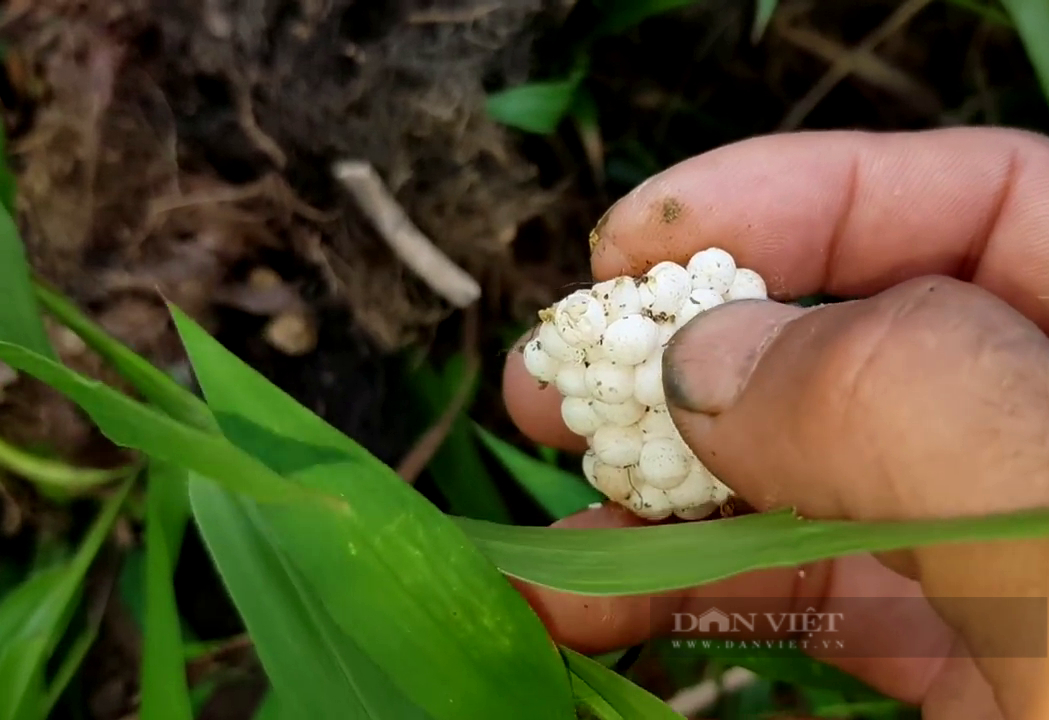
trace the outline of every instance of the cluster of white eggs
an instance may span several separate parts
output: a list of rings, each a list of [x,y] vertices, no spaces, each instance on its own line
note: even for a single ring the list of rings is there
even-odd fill
[[[587,439],[588,448],[581,463],[586,479],[605,496],[647,520],[660,520],[675,515],[685,520],[706,517],[732,494],[695,456],[682,439],[667,410],[662,374],[663,350],[673,334],[700,313],[734,299],[767,299],[766,283],[755,271],[737,267],[734,258],[722,248],[711,248],[696,253],[685,266],[668,261],[657,264],[640,278],[623,276],[574,292],[540,314],[540,328],[523,348],[524,363],[529,373],[543,385],[554,384],[562,396],[561,414],[569,430]]]

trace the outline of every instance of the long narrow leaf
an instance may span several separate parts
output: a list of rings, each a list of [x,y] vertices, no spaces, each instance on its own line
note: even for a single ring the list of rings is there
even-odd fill
[[[43,634],[23,636],[0,648],[0,717],[4,720],[36,720],[40,718],[45,699],[44,677],[40,667],[42,662],[46,661],[48,638]]]
[[[429,720],[430,716],[405,699],[388,676],[369,660],[356,642],[334,622],[329,613],[267,531],[249,500],[234,496],[208,480],[193,475],[189,488],[196,522],[246,626],[276,694],[281,697],[281,707],[295,707],[294,716],[330,720]]]
[[[115,521],[133,483],[130,479],[108,499],[73,557],[65,563],[32,576],[0,602],[0,629],[3,652],[0,661],[0,720],[36,720],[45,703],[44,674],[46,664],[66,631],[79,597],[84,578]]]
[[[155,461],[151,466],[148,477],[146,509],[146,568],[145,575],[146,591],[143,654],[141,673],[141,700],[139,714],[140,720],[192,720],[193,715],[185,669],[183,645],[173,583],[174,570],[185,527],[190,515],[187,473],[178,467]]]
[[[778,0],[757,0],[751,38],[752,42],[756,44],[761,40],[776,9],[778,4]]]
[[[0,304],[0,340],[11,342],[21,345],[49,359],[56,360],[57,356],[48,338],[32,287],[30,270],[23,245],[16,226],[7,210],[0,207],[0,286],[3,290],[3,300]]]
[[[125,478],[137,470],[136,466],[107,469],[82,468],[69,465],[63,462],[35,455],[8,443],[0,437],[0,466],[36,484],[46,491],[53,492],[77,494],[96,489],[100,486]]]
[[[514,589],[466,538],[455,524],[368,452],[298,403],[228,351],[179,310],[171,310],[213,414],[229,439],[293,481],[346,499],[343,512],[307,517],[287,507],[259,507],[258,512],[272,532],[272,537],[300,571],[341,629],[417,704],[438,720],[469,717],[536,718],[570,718],[573,708],[566,670],[538,617]],[[223,547],[211,544],[212,552],[221,553]]]
[[[561,80],[539,81],[509,88],[493,94],[487,98],[486,109],[492,119],[502,124],[534,134],[547,135],[556,131],[561,122],[567,115],[572,105],[579,81],[576,77]]]
[[[622,715],[574,672],[570,672],[571,684],[577,707],[584,708],[588,714],[582,717],[595,720],[625,720]]]
[[[42,702],[42,708],[39,714],[40,718],[49,718],[62,695],[72,681],[98,636],[101,623],[101,613],[77,636],[66,652],[53,678],[47,687]]]
[[[673,711],[666,703],[624,677],[586,656],[566,648],[562,648],[569,669],[626,720],[681,720],[681,715]]]
[[[472,434],[469,420],[462,412],[454,420],[444,440],[430,461],[428,468],[438,489],[447,502],[450,514],[501,523],[511,523],[510,511],[482,460]],[[426,364],[411,374],[417,394],[428,407],[432,417],[439,417],[455,394],[455,388],[465,379],[461,355],[449,362],[440,373]],[[471,398],[476,393],[478,372],[474,371],[471,378]]]
[[[583,478],[525,454],[521,450],[502,440],[475,423],[473,428],[483,443],[502,464],[520,486],[554,519],[559,519],[583,510],[592,503],[603,502],[606,498]]]
[[[45,309],[80,337],[93,350],[105,359],[140,393],[169,416],[199,429],[217,432],[218,428],[205,403],[129,348],[116,340],[86,316],[72,303],[61,295],[38,280],[35,285],[36,296]]]
[[[152,408],[141,404],[103,383],[86,378],[57,363],[10,343],[0,343],[0,360],[31,374],[70,398],[87,413],[109,439],[118,445],[143,451],[155,459],[183,467],[223,481],[230,488],[261,500],[274,502],[301,499],[310,494],[319,499],[320,495],[288,482],[251,456],[240,451],[220,436],[190,427]]]
[[[1049,535],[1049,508],[988,517],[897,522],[805,521],[786,511],[701,522],[655,526],[597,529],[513,527],[462,518],[455,519],[492,561],[508,575],[548,587],[588,595],[640,594],[669,591],[703,584],[753,570],[794,565],[850,554],[892,550],[945,542],[1032,538]]]
[[[1030,61],[1040,82],[1044,96],[1049,99],[1049,4],[1042,0],[1002,0],[1001,4],[1005,7],[1024,45]]]

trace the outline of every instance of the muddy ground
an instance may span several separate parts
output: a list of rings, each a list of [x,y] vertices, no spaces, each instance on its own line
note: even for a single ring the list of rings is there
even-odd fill
[[[0,96],[19,193],[19,220],[34,268],[128,345],[177,374],[186,368],[158,290],[283,388],[394,466],[410,453],[421,431],[406,408],[404,351],[422,349],[436,362],[462,349],[463,314],[399,261],[363,206],[332,177],[332,164],[344,160],[369,162],[403,211],[433,244],[481,283],[473,348],[483,360],[484,379],[473,416],[513,438],[497,394],[501,359],[510,335],[573,283],[588,280],[587,233],[606,207],[643,178],[685,157],[754,134],[803,128],[915,129],[960,124],[1005,124],[1049,129],[1049,112],[1020,43],[1000,12],[984,14],[943,2],[899,3],[784,0],[761,43],[751,42],[752,4],[713,0],[657,18],[594,45],[588,86],[598,107],[600,134],[582,142],[569,125],[554,137],[531,137],[496,125],[485,114],[484,93],[562,71],[598,13],[586,0],[396,0],[10,0],[3,4],[0,32],[5,50]],[[0,431],[9,441],[52,448],[74,463],[117,463],[121,457],[67,404],[27,379],[4,386]],[[108,619],[80,687],[91,718],[110,720],[134,713],[136,638],[118,612]],[[202,638],[226,637],[240,631],[194,533],[189,533],[177,577],[184,614]],[[52,506],[15,479],[5,483],[4,553],[28,552],[39,535],[70,530],[70,508]],[[248,680],[215,695],[209,717],[248,718],[260,683],[247,651],[234,647],[212,665],[246,669]],[[66,360],[93,373],[101,367],[78,343],[55,332]],[[851,58],[850,72],[824,92],[819,85],[834,64]],[[850,56],[876,34],[880,42]]]

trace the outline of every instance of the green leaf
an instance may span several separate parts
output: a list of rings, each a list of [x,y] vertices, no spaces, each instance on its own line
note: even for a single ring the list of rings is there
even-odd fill
[[[285,710],[284,704],[280,702],[276,695],[271,688],[266,694],[257,707],[252,720],[280,720],[293,717]]]
[[[623,716],[609,703],[575,673],[571,671],[570,676],[571,686],[581,720],[624,720]]]
[[[1044,95],[1049,99],[1049,4],[1043,0],[1001,0],[1001,3],[1009,14],[1024,45],[1030,61],[1039,79]]]
[[[198,397],[181,386],[168,376],[124,345],[113,338],[102,328],[87,317],[71,302],[38,280],[35,286],[36,296],[46,310],[75,333],[93,350],[111,364],[122,377],[153,404],[173,418],[199,429],[217,433],[218,429],[205,403]]]
[[[799,691],[804,698],[809,713],[815,718],[865,718],[865,720],[874,720],[878,718],[894,718],[905,706],[898,701],[888,698],[884,698],[860,701],[851,700],[842,692],[833,690],[801,687]]]
[[[150,468],[148,477],[145,540],[146,551],[144,640],[141,673],[141,701],[139,713],[140,720],[192,720],[193,714],[185,669],[183,644],[173,582],[174,571],[185,528],[190,515],[187,473],[178,467],[155,461]]]
[[[779,0],[756,0],[756,9],[754,21],[752,29],[752,42],[756,44],[761,40],[773,15],[774,15]]]
[[[11,216],[6,210],[0,209],[0,285],[3,289],[3,301],[0,305],[0,340],[14,343],[27,348],[49,359],[56,360],[57,356],[48,338],[32,287],[30,270],[24,247],[17,228]]]
[[[599,24],[596,32],[600,35],[612,35],[619,34],[634,27],[650,17],[696,4],[700,0],[605,0],[597,3],[599,9],[602,13],[602,20]]]
[[[617,661],[625,655],[627,649],[621,649],[594,656],[591,656],[595,661],[609,668],[613,667]]]
[[[721,699],[724,710],[722,717],[726,720],[757,720],[763,718],[773,720],[776,716],[776,706],[772,683],[766,678],[757,678],[747,686],[736,692],[726,695]]]
[[[547,464],[556,466],[561,453],[558,449],[544,445],[537,445],[536,447],[537,453],[542,461]]]
[[[91,619],[88,626],[78,635],[67,651],[44,695],[40,717],[49,718],[52,714],[53,709],[63,693],[75,676],[98,636],[103,613],[99,612],[96,617]]]
[[[47,663],[67,628],[77,603],[86,574],[115,521],[133,483],[129,480],[108,499],[72,559],[34,574],[6,596],[0,604],[0,720],[38,720],[47,700],[44,681],[44,674]]]
[[[545,135],[555,132],[572,107],[576,92],[584,76],[581,72],[564,79],[532,82],[506,89],[488,96],[486,106],[488,115],[497,122],[530,133]]]
[[[100,486],[125,478],[138,471],[136,466],[107,469],[83,468],[68,465],[63,462],[37,456],[10,444],[0,438],[0,466],[17,475],[39,486],[41,490],[57,495],[78,494],[95,490]]]
[[[312,497],[322,502],[329,501],[326,496],[289,483],[251,456],[240,451],[222,437],[188,426],[150,407],[141,404],[103,383],[86,378],[61,365],[10,343],[0,343],[0,360],[31,374],[68,397],[87,413],[109,439],[118,445],[142,451],[155,459],[190,469],[221,480],[227,487],[265,501],[275,502]]]
[[[988,1],[980,0],[948,0],[950,4],[962,8],[979,15],[982,20],[1005,27],[1014,28],[1013,23],[1009,16],[1000,7],[997,3],[992,0]]]
[[[43,667],[50,653],[51,628],[38,621],[27,627],[37,611],[48,606],[49,597],[57,593],[65,574],[65,566],[56,565],[34,573],[4,597],[0,607],[0,720],[19,720],[36,717],[44,702],[45,688]]]
[[[666,703],[629,680],[586,656],[563,647],[561,649],[570,670],[592,690],[626,720],[681,720],[681,716],[670,708]],[[591,709],[596,710],[600,705],[592,702]]]
[[[0,647],[0,718],[7,720],[37,720],[43,716],[42,711],[45,699],[44,680],[41,665],[46,662],[48,638],[43,634],[21,636],[10,643]]]
[[[946,542],[1029,538],[1049,535],[1049,510],[1041,509],[1003,515],[957,519],[893,522],[818,521],[801,519],[786,511],[672,525],[590,529],[503,526],[464,518],[455,520],[503,572],[532,583],[570,592],[592,595],[656,593],[705,584],[745,572],[774,567],[789,567],[817,560],[865,552],[885,551]]]
[[[230,440],[297,484],[327,491],[347,501],[336,512],[304,514],[295,507],[259,507],[257,516],[337,624],[407,697],[437,720],[472,717],[531,718],[570,718],[573,706],[566,670],[542,623],[523,598],[467,539],[453,522],[372,455],[297,402],[229,352],[177,308],[171,310],[208,403],[218,423]],[[225,577],[232,564],[222,559],[223,544],[208,543]],[[205,486],[194,482],[194,511],[200,521],[204,506],[196,499]],[[283,700],[289,697],[283,688],[277,688]],[[214,532],[215,523],[200,522]]]
[[[246,626],[275,693],[280,695],[283,706],[296,708],[295,716],[319,719],[428,720],[432,717],[407,700],[395,685],[392,679],[371,661],[351,635],[339,627],[324,604],[282,550],[249,500],[228,493],[212,482],[195,475],[190,480],[190,493],[195,519],[224,582]],[[318,548],[321,553],[332,549]]]
[[[559,519],[583,510],[592,503],[605,501],[605,497],[581,477],[565,471],[540,459],[531,457],[509,443],[500,439],[475,423],[473,428],[483,443],[502,464],[522,488],[553,518]]]
[[[447,501],[451,514],[509,524],[511,520],[510,511],[483,463],[471,433],[470,420],[461,413],[454,421],[445,439],[432,458],[428,467],[438,489]],[[420,366],[411,375],[416,391],[429,410],[431,418],[440,417],[463,380],[464,369],[463,357],[457,356],[439,373],[429,365]],[[478,386],[478,373],[474,372],[471,381],[471,399]]]

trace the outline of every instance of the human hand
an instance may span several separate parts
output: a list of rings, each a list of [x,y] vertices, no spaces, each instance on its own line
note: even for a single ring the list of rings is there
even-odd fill
[[[723,247],[767,280],[770,297],[783,302],[819,292],[860,299],[813,309],[760,301],[733,302],[702,314],[677,334],[665,353],[664,380],[672,416],[696,455],[724,482],[759,511],[792,506],[809,518],[889,520],[988,514],[1049,505],[1049,235],[1049,140],[1005,129],[952,129],[892,135],[832,131],[754,138],[686,161],[653,178],[616,204],[599,223],[591,267],[596,281],[643,272],[662,259],[683,262],[704,247]],[[783,611],[802,612],[817,596],[825,613],[848,598],[886,598],[863,622],[866,634],[893,639],[899,652],[870,657],[825,659],[895,698],[923,706],[925,719],[1049,718],[1049,672],[1045,658],[990,657],[1033,629],[983,614],[953,598],[1045,598],[1049,592],[1049,542],[1041,540],[936,546],[876,556],[853,556],[797,568],[748,573],[669,596],[678,600],[653,606],[649,597],[582,597],[514,581],[558,641],[586,653],[625,647],[670,630],[670,616],[710,598],[766,598]],[[509,412],[522,431],[540,443],[582,453],[586,441],[566,430],[556,388],[539,389],[513,352],[504,371],[504,395]],[[600,527],[644,524],[626,511],[606,506],[562,520],[559,526]]]

